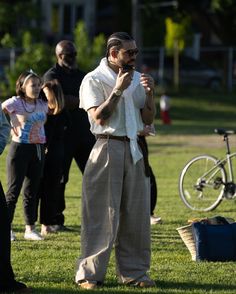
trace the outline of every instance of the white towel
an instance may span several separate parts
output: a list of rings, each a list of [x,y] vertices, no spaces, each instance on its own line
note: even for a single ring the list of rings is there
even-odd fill
[[[140,82],[140,73],[134,71],[133,79],[130,85],[122,94],[124,98],[125,104],[125,120],[126,120],[125,124],[126,128],[127,136],[130,140],[130,148],[133,161],[134,165],[138,161],[143,157],[142,153],[139,150],[137,142],[137,134],[138,130],[135,115],[135,109],[132,96],[135,89]],[[95,72],[98,72],[100,77],[102,81],[113,88],[114,88],[116,83],[117,75],[107,64],[107,59],[103,58],[100,63],[100,64],[95,70]]]

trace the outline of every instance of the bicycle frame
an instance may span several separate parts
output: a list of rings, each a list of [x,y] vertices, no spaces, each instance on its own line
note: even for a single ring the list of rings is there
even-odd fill
[[[224,140],[226,143],[226,150],[227,148],[226,158],[228,165],[229,178],[230,182],[234,182],[234,177],[233,173],[232,162],[231,158],[235,156],[236,156],[236,152],[231,154],[230,149],[228,136],[226,133],[224,136]]]
[[[224,160],[227,160],[228,168],[229,178],[230,179],[226,181],[234,182],[234,177],[232,163],[232,157],[236,157],[236,151],[235,153],[229,154],[226,155],[226,159]]]
[[[210,181],[209,180],[211,180],[219,170],[220,167],[225,166],[226,162],[228,167],[229,181],[227,178],[227,182],[233,182],[234,180],[233,170],[232,166],[232,162],[231,158],[234,157],[236,157],[236,151],[235,153],[229,154],[226,155],[226,158],[222,158],[224,159],[218,161],[216,165],[212,167],[212,168],[202,175],[202,178],[204,178],[206,177],[214,171],[214,173],[213,173],[206,183]],[[227,183],[222,183],[225,184]]]
[[[187,207],[193,210],[206,211],[210,211],[216,208],[220,204],[223,199],[232,199],[236,197],[236,183],[234,183],[234,177],[235,169],[233,158],[236,157],[236,152],[230,153],[229,135],[236,133],[235,131],[220,129],[215,129],[216,134],[223,135],[226,148],[226,152],[224,158],[217,158],[214,156],[208,154],[204,154],[193,157],[184,167],[181,172],[179,180],[179,190],[181,198]]]

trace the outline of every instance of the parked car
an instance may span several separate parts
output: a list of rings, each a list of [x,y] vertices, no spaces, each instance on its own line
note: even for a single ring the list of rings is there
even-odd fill
[[[179,61],[179,85],[189,85],[206,87],[210,88],[214,90],[220,89],[222,86],[223,76],[222,72],[199,61],[189,57],[184,56],[180,56]],[[156,64],[147,59],[144,58],[144,62],[146,66],[147,72],[149,72],[158,83],[162,82],[165,85],[173,85],[174,75],[174,68],[173,63],[174,65],[173,57],[166,57],[164,60],[163,76],[163,80],[161,82],[161,77],[159,76],[159,72],[157,68],[153,68],[152,64]]]

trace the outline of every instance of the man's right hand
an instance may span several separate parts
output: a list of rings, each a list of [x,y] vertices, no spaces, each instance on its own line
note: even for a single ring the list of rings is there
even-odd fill
[[[126,89],[128,88],[132,81],[133,77],[133,71],[127,71],[129,72],[125,71],[125,72],[121,69],[123,68],[119,68],[119,72],[117,76],[115,88],[121,90],[122,92]]]

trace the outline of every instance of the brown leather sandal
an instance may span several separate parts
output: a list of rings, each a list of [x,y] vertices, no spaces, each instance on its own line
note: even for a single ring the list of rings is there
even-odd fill
[[[89,289],[87,290],[97,289],[98,287],[98,282],[96,281],[82,280],[78,282],[78,286],[82,289]]]

